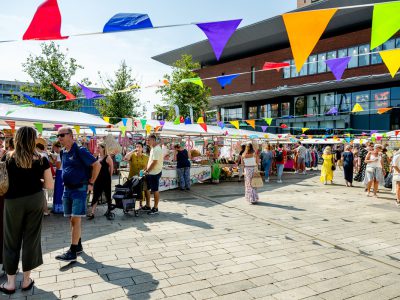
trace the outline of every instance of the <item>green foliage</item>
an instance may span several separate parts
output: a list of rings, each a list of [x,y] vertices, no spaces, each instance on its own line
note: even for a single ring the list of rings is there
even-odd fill
[[[104,99],[99,100],[98,105],[99,110],[102,116],[111,117],[110,122],[115,124],[121,120],[121,118],[130,117],[141,117],[142,113],[138,112],[138,108],[140,104],[137,94],[140,90],[137,88],[132,89],[128,92],[118,93],[115,92],[127,89],[132,86],[138,86],[138,82],[132,75],[132,69],[127,66],[125,61],[122,61],[119,68],[115,73],[113,78],[109,78],[105,80],[106,90],[103,92],[109,95]]]
[[[76,59],[68,57],[66,53],[62,52],[59,45],[57,45],[53,42],[41,44],[41,54],[37,56],[32,54],[27,58],[26,62],[22,64],[23,70],[33,79],[33,85],[28,84],[21,87],[22,92],[30,93],[36,97],[49,102],[65,99],[65,96],[58,92],[51,84],[53,82],[59,86],[75,95],[80,94],[80,88],[76,86],[71,86],[71,79],[76,73],[78,69],[83,69],[83,67],[77,63]],[[70,110],[75,110],[79,108],[79,105],[74,101],[63,101],[61,102],[51,103],[45,106],[47,108]],[[25,103],[31,103],[23,98],[14,97],[14,102]],[[86,78],[80,81],[84,84],[89,85],[90,83]]]
[[[190,115],[189,105],[193,107],[194,117],[195,119],[201,115],[201,111],[205,111],[208,107],[208,103],[211,92],[210,88],[205,86],[204,88],[201,87],[192,83],[180,83],[182,79],[186,79],[199,77],[197,73],[193,71],[200,69],[200,64],[196,62],[193,62],[192,56],[188,55],[183,55],[181,59],[175,62],[171,75],[166,74],[164,78],[168,80],[170,84],[161,87],[156,91],[162,95],[162,100],[168,108],[169,111],[174,111],[173,107],[176,105],[179,107],[181,116],[189,117]],[[175,116],[175,113],[169,113],[167,120],[173,120]]]

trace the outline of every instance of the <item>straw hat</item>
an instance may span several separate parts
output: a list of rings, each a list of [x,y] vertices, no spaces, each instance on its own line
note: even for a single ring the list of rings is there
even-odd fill
[[[45,147],[47,147],[47,143],[45,139],[41,138],[37,138],[35,143],[37,144],[41,144]]]

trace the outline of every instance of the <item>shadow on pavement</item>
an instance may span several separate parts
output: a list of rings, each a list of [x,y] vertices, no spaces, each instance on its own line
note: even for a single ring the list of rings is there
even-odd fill
[[[306,211],[305,209],[297,208],[292,206],[288,206],[276,204],[265,202],[257,202],[256,206],[264,206],[273,208],[277,208],[292,211]]]

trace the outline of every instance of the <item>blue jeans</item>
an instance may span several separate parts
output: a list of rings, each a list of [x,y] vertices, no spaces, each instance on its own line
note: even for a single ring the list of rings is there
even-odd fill
[[[177,172],[179,185],[181,189],[190,189],[191,184],[190,175],[190,167],[186,167],[184,168],[177,168]]]
[[[269,175],[272,163],[272,160],[266,160],[268,161],[263,161],[263,166],[265,174],[265,178],[266,180],[269,179]]]
[[[277,174],[278,180],[281,180],[282,178],[282,176],[284,168],[284,164],[276,164],[277,170]]]

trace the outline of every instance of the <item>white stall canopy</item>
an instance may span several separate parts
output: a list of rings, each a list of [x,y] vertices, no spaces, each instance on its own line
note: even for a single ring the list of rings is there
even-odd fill
[[[33,107],[23,107],[15,105],[4,104],[0,104],[0,125],[7,125],[5,121],[16,121],[16,127],[27,126],[33,126],[33,123],[42,123],[44,128],[53,128],[55,124],[75,126],[76,125],[84,127],[89,127],[104,128],[109,126],[109,124],[99,117],[89,114],[80,112],[49,109]]]

